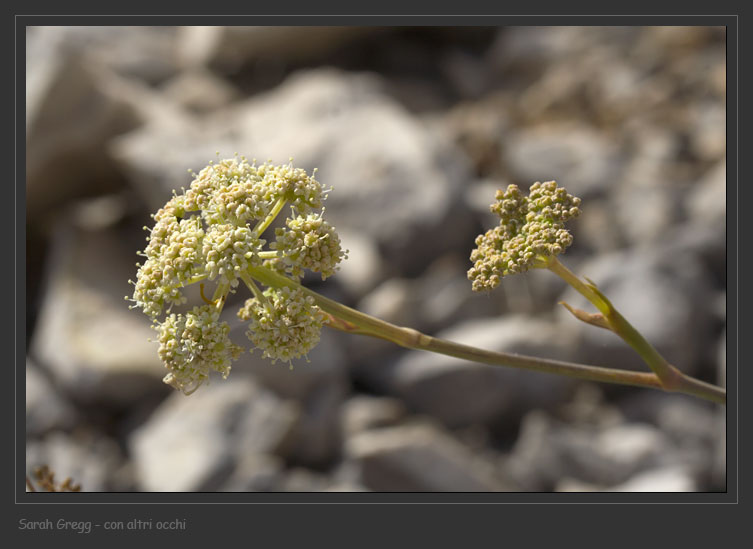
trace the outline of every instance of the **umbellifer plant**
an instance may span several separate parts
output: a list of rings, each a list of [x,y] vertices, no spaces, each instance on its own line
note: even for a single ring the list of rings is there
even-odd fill
[[[468,275],[474,291],[490,291],[500,284],[502,277],[540,267],[554,272],[590,301],[599,312],[591,314],[562,303],[579,320],[613,332],[630,345],[653,371],[643,373],[484,350],[429,336],[410,328],[397,326],[348,307],[304,287],[300,282],[306,269],[320,274],[323,280],[334,273],[346,255],[334,227],[323,218],[323,202],[328,191],[311,175],[293,166],[249,163],[242,156],[211,163],[194,177],[189,189],[175,195],[156,213],[134,284],[133,305],[149,316],[158,335],[159,354],[168,371],[163,381],[189,395],[208,380],[211,369],[226,377],[243,348],[229,340],[229,324],[218,320],[227,296],[243,283],[251,294],[237,315],[248,324],[247,337],[268,359],[290,363],[303,356],[318,343],[322,326],[357,334],[385,339],[407,348],[429,351],[491,365],[513,367],[601,382],[639,386],[692,395],[725,405],[726,390],[688,376],[669,363],[615,308],[591,280],[578,278],[556,258],[573,242],[564,222],[580,214],[580,200],[552,181],[532,184],[527,196],[515,184],[498,193],[490,210],[500,216],[499,225],[477,237]],[[169,313],[172,307],[186,302],[181,288],[199,282],[205,304],[184,313]],[[260,237],[287,205],[292,212],[268,244]],[[204,293],[204,280],[217,284],[210,299]]]

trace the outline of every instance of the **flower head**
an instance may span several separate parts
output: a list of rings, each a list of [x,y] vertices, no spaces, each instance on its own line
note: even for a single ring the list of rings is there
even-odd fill
[[[225,379],[230,372],[232,360],[237,359],[244,349],[229,340],[229,327],[227,323],[218,321],[219,315],[215,307],[207,306],[195,307],[185,314],[170,314],[163,323],[155,326],[159,334],[159,355],[169,372],[164,378],[164,382],[188,394],[192,393],[203,383],[208,380],[210,370],[218,371]]]
[[[278,257],[267,261],[269,265],[296,278],[302,278],[305,269],[320,273],[323,280],[334,274],[343,258],[347,257],[346,252],[342,250],[340,239],[334,228],[318,213],[286,219],[286,228],[277,228],[275,232],[276,240],[270,244],[270,248],[278,251]]]
[[[489,209],[500,216],[500,224],[476,238],[476,248],[472,251],[470,259],[474,263],[467,276],[472,282],[474,291],[494,289],[505,275],[527,271],[528,269],[546,265],[548,259],[561,253],[572,243],[572,235],[563,227],[566,221],[580,214],[580,199],[569,194],[553,181],[542,183],[536,182],[530,188],[528,197],[524,195],[516,185],[509,185],[506,191],[497,191],[496,201]]]
[[[301,288],[284,287],[280,289],[271,288],[264,292],[263,299],[252,298],[248,300],[238,314],[241,319],[249,321],[248,338],[263,351],[263,356],[274,361],[281,360],[287,362],[305,355],[318,343],[322,327],[327,317],[314,303],[313,297],[306,296]]]
[[[323,279],[332,275],[345,255],[335,229],[323,219],[321,209],[327,192],[315,178],[291,164],[281,165],[248,163],[244,157],[236,157],[211,163],[195,175],[188,189],[174,195],[155,215],[143,255],[146,259],[139,267],[131,301],[150,317],[159,335],[159,354],[169,371],[164,381],[188,394],[208,379],[209,370],[214,370],[226,377],[242,348],[229,341],[227,324],[218,320],[228,294],[243,281],[257,298],[248,301],[241,313],[250,321],[249,338],[271,359],[288,361],[306,354],[317,342],[325,316],[301,289],[269,288],[262,294],[253,279],[253,270],[264,266],[274,269],[296,283],[302,278],[305,269],[320,273]],[[170,313],[172,308],[187,304],[182,287],[205,279],[217,283],[212,300],[201,294],[207,304],[184,313]],[[286,204],[291,206],[292,213],[284,228],[275,229],[275,240],[266,251],[262,235]],[[169,316],[160,321],[165,310]]]
[[[217,225],[210,225],[203,243],[203,251],[205,263],[205,271],[211,281],[219,276],[234,286],[238,284],[237,279],[241,272],[246,271],[250,266],[262,264],[259,255],[265,240],[259,239],[254,232],[246,226],[240,227],[230,224]]]

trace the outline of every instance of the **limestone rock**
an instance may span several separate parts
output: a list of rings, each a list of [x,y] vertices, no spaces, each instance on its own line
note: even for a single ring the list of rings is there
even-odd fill
[[[135,251],[142,247],[139,237],[114,227],[107,230],[91,231],[79,228],[69,219],[58,224],[46,278],[47,282],[38,322],[32,337],[31,356],[49,370],[57,385],[75,400],[88,403],[97,402],[125,406],[143,397],[145,393],[164,390],[160,380],[166,373],[157,355],[156,345],[148,340],[155,335],[148,319],[137,311],[129,310],[124,297],[133,293],[127,277],[135,275]]]
[[[250,476],[241,470],[249,464],[242,461],[242,456],[255,455],[285,455],[289,439],[299,415],[296,406],[283,401],[244,378],[230,379],[199,388],[196,393],[188,397],[178,392],[173,393],[143,426],[132,433],[129,440],[140,488],[149,491],[192,491],[215,490],[226,484],[234,472],[250,483]]]
[[[421,423],[365,431],[352,437],[347,444],[348,455],[359,463],[361,481],[368,489],[376,491],[447,491],[480,492],[503,490],[505,485],[497,478],[494,466],[489,462],[476,458],[473,453],[440,429],[430,424]]]

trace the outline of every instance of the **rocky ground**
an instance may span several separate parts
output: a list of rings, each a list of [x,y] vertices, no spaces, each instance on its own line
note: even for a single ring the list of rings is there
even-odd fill
[[[310,283],[317,291],[387,320],[478,347],[625,368],[641,368],[639,359],[614,335],[577,322],[555,304],[561,299],[585,307],[551,272],[535,272],[508,278],[491,294],[474,295],[465,276],[475,235],[494,223],[488,209],[497,188],[554,179],[584,200],[582,216],[570,225],[576,239],[562,261],[593,280],[669,360],[687,372],[714,383],[724,383],[726,298],[725,32],[723,28],[530,28],[142,28],[48,27],[27,31],[27,324],[26,403],[27,469],[44,464],[90,491],[718,491],[726,490],[725,409],[692,398],[639,389],[598,385],[405,350],[377,340],[325,331],[320,345],[291,371],[247,353],[226,382],[218,379],[188,398],[166,386],[148,320],[124,302],[152,212],[218,152],[318,168],[318,180],[334,187],[325,206],[350,255],[336,277]],[[236,321],[233,338],[243,339],[243,327]]]

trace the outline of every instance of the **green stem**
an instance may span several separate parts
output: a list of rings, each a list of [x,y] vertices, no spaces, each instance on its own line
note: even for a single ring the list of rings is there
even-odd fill
[[[262,251],[258,253],[258,256],[262,259],[273,259],[278,258],[280,254],[275,250],[269,250],[267,251]]]
[[[209,276],[205,272],[204,274],[196,275],[189,279],[182,282],[183,287],[188,286],[205,279]]]
[[[251,291],[257,300],[262,303],[266,303],[266,298],[249,274],[246,272],[241,272],[240,277]]]
[[[258,237],[268,228],[277,216],[281,211],[287,201],[284,197],[280,197],[275,204],[269,215],[262,221],[253,229],[254,234]]]
[[[315,299],[317,306],[337,319],[329,326],[351,333],[381,338],[407,348],[428,351],[495,366],[507,366],[522,369],[562,375],[592,381],[639,386],[657,389],[666,389],[659,378],[653,374],[585,365],[508,353],[488,351],[426,335],[410,328],[400,327],[353,309],[302,286],[296,282],[263,266],[256,266],[247,270],[251,277],[268,286],[279,288],[285,286],[299,288]],[[722,402],[715,393],[706,390],[695,384],[691,386],[673,389],[718,402]]]
[[[709,384],[688,376],[670,364],[615,308],[609,300],[598,289],[593,283],[585,283],[556,258],[552,257],[546,267],[559,276],[592,303],[603,315],[611,330],[620,337],[636,351],[661,381],[662,386],[665,390],[681,392],[698,396],[720,403],[726,403],[726,390]]]
[[[211,301],[216,303],[215,307],[216,307],[218,315],[221,312],[224,306],[225,300],[230,289],[230,283],[224,280],[219,283],[214,293]]]

